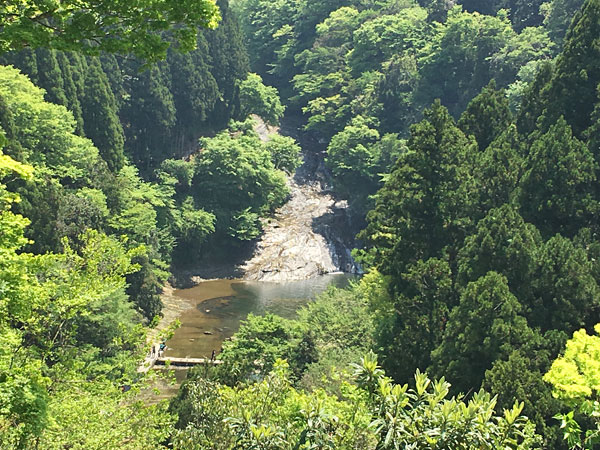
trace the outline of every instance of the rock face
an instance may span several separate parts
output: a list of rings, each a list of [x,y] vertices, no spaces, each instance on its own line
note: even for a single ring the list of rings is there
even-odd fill
[[[347,211],[348,205],[346,201],[338,201],[326,190],[328,177],[322,161],[322,155],[305,154],[304,163],[298,170],[293,179],[287,180],[291,195],[289,201],[278,210],[273,217],[263,222],[263,234],[256,246],[252,257],[240,267],[244,279],[250,280],[279,282],[308,279],[323,274],[341,271],[355,273],[360,270],[351,257],[350,250],[354,246],[352,228]]]
[[[289,185],[291,192],[291,199],[275,213],[275,217],[263,224],[264,233],[257,245],[254,255],[242,268],[245,279],[267,281],[287,281],[305,279],[321,274],[339,271],[339,267],[335,264],[325,237],[314,230],[313,225],[316,219],[331,213],[335,202],[331,196],[322,194],[317,186],[305,184],[299,185],[294,181],[290,180]]]

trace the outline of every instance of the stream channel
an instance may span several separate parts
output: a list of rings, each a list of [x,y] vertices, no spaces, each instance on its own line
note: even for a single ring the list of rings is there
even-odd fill
[[[323,163],[323,154],[304,152],[304,163],[288,181],[290,196],[287,202],[263,223],[263,234],[256,243],[253,252],[241,261],[231,264],[230,271],[214,272],[211,263],[191,269],[187,276],[197,286],[168,292],[163,297],[166,323],[178,318],[182,324],[166,344],[165,356],[198,358],[211,357],[213,349],[218,356],[224,341],[232,336],[249,313],[260,315],[272,313],[288,318],[295,318],[298,310],[330,286],[345,287],[361,270],[352,258],[350,250],[355,246],[354,237],[357,231],[349,213],[347,202],[335,198],[330,189],[330,177]],[[270,130],[258,119],[256,131],[264,141],[274,132],[291,135],[296,127],[285,130]],[[178,386],[160,386],[160,398],[176,395]],[[185,378],[187,370],[174,370],[178,385]],[[314,147],[314,143],[301,142],[303,148]],[[216,276],[225,278],[207,280]]]
[[[210,357],[214,349],[218,356],[224,341],[229,338],[239,329],[240,323],[251,313],[258,315],[272,313],[290,319],[295,318],[299,309],[325,290],[330,286],[345,287],[356,275],[340,273],[317,276],[307,280],[280,282],[249,281],[230,279],[204,281],[191,288],[173,291],[171,298],[187,305],[179,317],[181,325],[167,342],[165,356],[199,358]],[[176,384],[169,384],[160,382],[156,385],[160,393],[154,396],[154,401],[175,396],[180,385],[187,375],[187,369],[176,369],[174,373]]]

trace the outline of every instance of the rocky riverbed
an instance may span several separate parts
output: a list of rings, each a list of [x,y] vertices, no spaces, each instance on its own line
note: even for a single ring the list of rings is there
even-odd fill
[[[348,251],[341,239],[335,239],[335,227],[343,222],[347,206],[347,202],[335,200],[330,194],[324,193],[318,181],[301,183],[295,180],[289,180],[291,195],[290,200],[275,213],[274,217],[263,221],[264,232],[254,251],[254,255],[241,267],[244,279],[260,281],[287,281],[307,279],[321,274],[343,271],[352,271],[356,269]]]
[[[304,142],[298,134],[299,126],[290,124],[281,128],[267,126],[258,116],[252,116],[256,122],[255,130],[262,140],[268,140],[274,132],[295,137],[304,149],[304,162],[288,180],[290,199],[270,217],[263,220],[263,233],[257,242],[241,248],[226,261],[203,261],[196,266],[174,271],[174,283],[179,287],[189,287],[204,280],[230,278],[257,281],[285,282],[309,279],[319,275],[338,272],[359,273],[360,269],[352,259],[351,249],[355,247],[354,234],[361,228],[352,223],[347,202],[335,198],[331,190],[330,177],[324,163],[324,153],[314,150],[319,143]]]
[[[321,155],[306,151],[307,143],[301,142],[304,148],[304,163],[288,181],[291,194],[289,201],[275,212],[274,216],[263,221],[263,233],[254,250],[251,258],[239,267],[243,279],[249,280],[282,282],[308,279],[319,275],[336,272],[346,272],[357,273],[359,269],[351,257],[350,250],[354,245],[353,235],[347,231],[353,229],[346,201],[336,200],[329,190],[329,177]],[[255,129],[263,140],[269,140],[269,133],[277,132],[297,137],[297,127],[278,130],[266,128],[260,119],[255,117],[258,124]]]

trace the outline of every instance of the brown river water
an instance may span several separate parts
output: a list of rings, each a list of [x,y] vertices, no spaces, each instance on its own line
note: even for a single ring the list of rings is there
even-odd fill
[[[241,322],[251,313],[261,315],[269,312],[291,319],[297,317],[297,311],[330,286],[345,287],[356,275],[338,273],[319,276],[308,280],[285,282],[281,283],[224,279],[205,281],[192,288],[173,291],[170,302],[179,301],[188,303],[189,308],[182,311],[179,317],[181,325],[175,332],[172,338],[167,341],[166,356],[181,357],[210,357],[214,349],[218,355],[224,341],[238,330]],[[170,370],[172,382],[161,379],[155,380],[153,387],[159,391],[149,390],[144,393],[144,399],[149,404],[168,399],[176,395],[181,384],[187,376],[187,369]],[[164,369],[155,368],[162,372]]]
[[[224,341],[238,330],[241,322],[251,313],[259,315],[273,313],[288,318],[295,318],[298,310],[330,286],[345,287],[354,276],[346,274],[329,274],[305,280],[280,283],[233,280],[226,279],[200,282],[196,287],[174,291],[173,295],[190,303],[192,308],[185,310],[180,317],[181,327],[176,330],[173,336],[167,343],[166,356],[181,357],[210,357],[213,350],[218,354]]]

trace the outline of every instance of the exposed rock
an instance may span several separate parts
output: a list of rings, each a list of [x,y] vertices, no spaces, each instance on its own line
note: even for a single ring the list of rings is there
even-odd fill
[[[263,233],[254,250],[252,257],[239,267],[243,274],[243,278],[248,280],[281,282],[307,279],[323,274],[342,271],[356,273],[359,269],[353,260],[349,250],[354,247],[353,233],[347,233],[354,228],[349,220],[348,203],[343,200],[336,200],[330,192],[330,178],[323,162],[323,155],[315,152],[305,153],[303,165],[298,169],[293,179],[287,180],[291,195],[289,201],[276,212],[273,218],[263,221]],[[267,134],[266,127],[258,120],[257,130],[264,140]],[[282,128],[282,134],[289,134]]]

